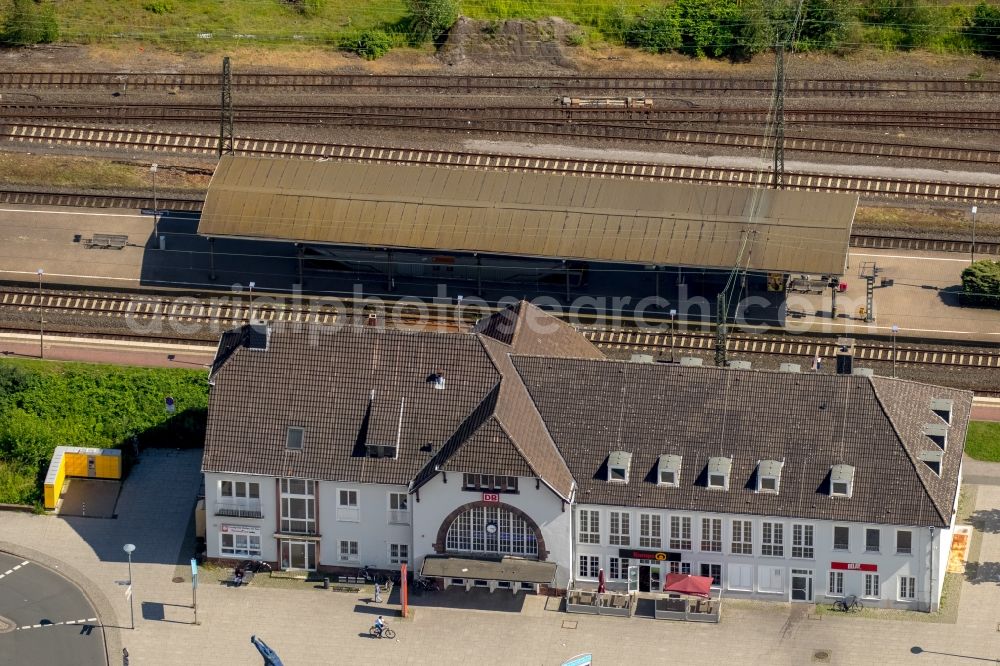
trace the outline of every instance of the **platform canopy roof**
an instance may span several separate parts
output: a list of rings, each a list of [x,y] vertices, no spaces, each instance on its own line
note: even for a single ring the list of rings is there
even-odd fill
[[[305,243],[410,249],[654,265],[729,269],[738,264],[751,271],[841,275],[844,271],[857,195],[670,183],[588,176],[432,166],[223,156],[212,179],[199,226],[200,235],[295,241]]]

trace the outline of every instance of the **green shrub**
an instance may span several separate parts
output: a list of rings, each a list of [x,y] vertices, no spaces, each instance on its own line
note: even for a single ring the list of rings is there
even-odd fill
[[[411,20],[410,27],[414,41],[419,44],[432,40],[436,42],[442,39],[458,19],[459,15],[459,6],[457,0],[406,0],[406,6]]]
[[[625,34],[625,43],[652,53],[662,53],[680,49],[682,42],[680,21],[673,8],[665,6],[656,6],[649,8],[632,21]]]
[[[1000,261],[981,260],[973,263],[962,272],[962,291],[960,295],[961,305],[1000,308]]]
[[[582,32],[573,32],[566,35],[566,41],[567,45],[577,47],[582,46],[586,41],[586,35]]]
[[[152,0],[143,4],[143,9],[151,13],[159,15],[167,14],[173,11],[173,5],[166,0]]]
[[[992,6],[981,1],[974,9],[967,26],[963,31],[973,44],[975,49],[982,55],[996,58],[1000,56],[1000,7]]]
[[[857,22],[852,13],[851,5],[841,0],[803,0],[798,31],[795,37],[795,49],[805,51],[831,50],[840,47],[846,43],[852,30]],[[788,17],[789,21],[795,17],[791,12]]]
[[[364,31],[352,37],[347,38],[344,48],[368,60],[374,60],[381,57],[390,51],[393,45],[393,38],[383,30],[372,28]]]
[[[859,17],[864,24],[876,28],[878,35],[882,37],[882,43],[891,48],[910,49],[926,45],[930,40],[933,33],[930,10],[918,0],[865,0],[859,7]]]
[[[39,0],[14,0],[10,11],[4,23],[0,42],[10,45],[26,45],[55,42],[58,37],[59,31],[52,5],[48,2],[43,2]]]

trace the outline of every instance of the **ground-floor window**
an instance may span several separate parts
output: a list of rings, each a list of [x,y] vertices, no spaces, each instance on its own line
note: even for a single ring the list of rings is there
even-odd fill
[[[534,556],[538,555],[537,535],[531,525],[522,517],[502,507],[496,506],[478,506],[465,511],[457,517],[449,528],[446,539],[446,550]]]
[[[785,591],[784,584],[784,578],[786,571],[783,567],[765,566],[760,566],[757,573],[758,583],[758,590],[761,592],[782,593]]]
[[[408,544],[389,544],[389,555],[390,563],[397,564],[408,563]]]
[[[879,598],[880,596],[880,582],[878,574],[866,573],[864,577],[864,597]]]
[[[688,562],[681,562],[671,561],[669,564],[669,573],[691,574],[691,564]]]
[[[842,596],[844,592],[844,576],[843,572],[837,571],[829,571],[828,589],[827,591],[829,595],[836,596]]]
[[[629,559],[616,557],[609,557],[609,579],[614,580],[626,580],[628,575]]]
[[[338,542],[339,560],[343,562],[357,562],[360,560],[359,555],[359,544],[357,541],[347,540],[342,540]]]
[[[220,550],[221,554],[249,557],[258,557],[261,555],[260,536],[241,534],[224,534],[219,535],[221,539]]]
[[[700,575],[703,576],[712,578],[712,585],[717,586],[721,586],[721,564],[700,563]]]
[[[899,578],[899,600],[911,600],[915,599],[915,577],[910,577],[904,576]]]
[[[580,578],[591,578],[595,579],[599,577],[600,561],[599,556],[593,555],[579,555],[579,569],[578,573]]]
[[[728,564],[728,574],[727,585],[730,590],[753,591],[753,565],[749,564]]]

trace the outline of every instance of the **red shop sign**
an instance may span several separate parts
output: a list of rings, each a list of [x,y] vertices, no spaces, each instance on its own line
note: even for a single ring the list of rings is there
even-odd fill
[[[878,572],[877,564],[852,563],[842,562],[832,562],[830,567],[834,570],[849,570],[853,571],[855,570],[869,572]]]
[[[482,498],[482,502],[492,502],[496,503],[500,502],[500,495],[497,493],[483,493]]]

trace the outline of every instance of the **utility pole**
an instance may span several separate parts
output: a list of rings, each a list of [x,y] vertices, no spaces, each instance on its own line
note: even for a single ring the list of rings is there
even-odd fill
[[[44,273],[43,268],[37,269],[38,283],[38,301],[39,315],[40,349],[39,358],[44,360],[44,313],[42,297],[42,281]]]
[[[784,45],[779,39],[775,46],[775,65],[774,114],[774,135],[772,188],[781,190],[784,186],[784,107],[785,85],[784,60]]]
[[[715,352],[715,364],[720,367],[725,367],[727,363],[727,297],[725,292],[719,294],[717,306],[717,322]]]
[[[230,57],[226,56],[223,60],[222,76],[220,137],[218,147],[218,152],[220,157],[224,154],[232,154],[234,149],[233,109],[232,102],[232,83]]]
[[[971,206],[972,222],[972,231],[971,252],[970,259],[973,264],[975,261],[976,237],[976,224],[977,206]]]

